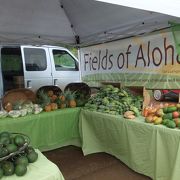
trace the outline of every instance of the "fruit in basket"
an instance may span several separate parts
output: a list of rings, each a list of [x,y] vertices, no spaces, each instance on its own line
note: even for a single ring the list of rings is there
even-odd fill
[[[6,131],[4,131],[0,133],[0,137],[10,137],[11,135],[12,134]]]
[[[57,95],[53,95],[50,99],[51,99],[51,102],[55,102],[56,98],[57,100]]]
[[[37,99],[37,103],[41,105],[43,109],[44,107],[45,109],[45,106],[49,105],[51,101],[49,96],[42,90],[40,91],[39,91]]]
[[[1,158],[8,155],[9,154],[7,149],[5,147],[1,147],[3,148],[0,148],[0,158]]]
[[[4,163],[3,161],[2,168],[5,176],[9,176],[13,174],[15,169],[14,166],[14,164],[13,163],[9,161],[5,161]]]
[[[73,108],[76,107],[76,103],[74,95],[70,95],[69,98],[69,104],[68,102],[69,106],[69,107]]]
[[[14,143],[18,146],[23,146],[25,143],[26,142],[24,137],[21,135],[16,135],[14,138]]]
[[[45,106],[44,109],[46,112],[50,112],[52,109],[51,110],[51,105],[49,104]]]
[[[0,139],[0,144],[6,145],[10,143],[10,137],[6,136],[1,136]]]
[[[50,104],[51,106],[51,110],[57,110],[58,108],[58,107],[57,103],[52,103]]]
[[[65,99],[65,94],[63,93],[61,93],[59,97],[59,100],[60,98],[61,102],[65,102],[66,98]]]
[[[31,163],[35,162],[38,158],[38,154],[34,151],[33,153],[33,151],[29,153],[28,152],[27,156],[29,163]]]
[[[47,93],[48,96],[51,97],[53,96],[54,92],[51,90],[50,89]]]
[[[29,163],[28,162],[28,158],[25,156],[19,156],[15,161],[16,166],[17,165],[20,164],[24,164],[26,167]]]
[[[27,166],[23,164],[18,164],[17,166],[16,164],[15,170],[15,174],[18,176],[22,176],[26,174],[27,170]]]
[[[7,149],[9,154],[17,151],[18,148],[17,145],[13,144],[8,144],[7,146],[6,144],[6,149]]]

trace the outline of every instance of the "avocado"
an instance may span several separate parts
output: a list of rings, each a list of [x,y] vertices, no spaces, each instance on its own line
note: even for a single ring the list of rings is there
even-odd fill
[[[23,146],[25,143],[25,138],[21,135],[16,135],[14,138],[14,143],[18,146]]]
[[[7,136],[3,136],[1,137],[0,138],[0,144],[6,145],[10,143],[10,138]]]
[[[22,175],[26,174],[27,170],[27,168],[25,164],[18,164],[17,166],[16,164],[15,170],[15,174],[18,176],[24,176]]]
[[[32,163],[36,161],[38,157],[38,153],[34,152],[29,152],[31,153],[27,154],[27,156],[29,163]]]
[[[5,176],[9,176],[13,174],[14,172],[14,168],[15,170],[13,163],[9,161],[5,161],[2,165],[2,168]]]
[[[13,152],[16,152],[18,149],[17,145],[13,144],[8,144],[6,147],[7,151],[8,149],[9,154]]]
[[[7,149],[4,147],[2,148],[0,148],[0,158],[2,158],[8,155],[9,154]]]
[[[28,164],[28,158],[25,156],[19,156],[15,161],[16,166],[17,165],[20,164],[24,164],[26,167]]]
[[[9,132],[5,131],[4,131],[0,133],[0,137],[10,137],[11,134]]]

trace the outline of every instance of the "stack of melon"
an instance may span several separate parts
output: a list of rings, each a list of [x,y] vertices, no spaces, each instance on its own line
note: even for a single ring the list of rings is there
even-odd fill
[[[38,157],[38,155],[33,148],[28,145],[29,143],[25,137],[27,137],[21,134],[15,134],[7,132],[1,132],[0,135],[0,178],[2,178],[4,176],[10,176],[14,174],[18,175],[16,176],[21,176],[25,175],[27,171],[27,167],[29,163],[32,163],[36,161]]]

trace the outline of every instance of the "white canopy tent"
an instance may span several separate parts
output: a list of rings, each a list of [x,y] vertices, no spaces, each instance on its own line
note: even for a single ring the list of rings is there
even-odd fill
[[[1,5],[0,8],[0,43],[44,44],[52,44],[50,45],[65,44],[83,46],[95,44],[142,34],[169,27],[168,21],[180,22],[180,13],[178,9],[180,3],[178,0],[164,1],[160,0],[161,4],[160,8],[158,1],[149,1],[133,0],[134,1],[126,0],[103,0],[107,2],[101,2],[93,0],[32,0],[28,1],[20,0],[0,0]],[[151,2],[151,6],[149,6],[150,2]]]

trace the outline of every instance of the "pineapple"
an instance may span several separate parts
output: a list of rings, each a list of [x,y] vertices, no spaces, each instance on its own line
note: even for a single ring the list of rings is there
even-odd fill
[[[68,106],[72,108],[75,107],[76,107],[75,93],[77,92],[72,92],[69,90],[65,92],[67,93],[66,94],[68,102]]]
[[[44,109],[46,112],[50,112],[52,109],[51,105],[49,104],[45,106]]]
[[[65,94],[66,93],[61,93],[59,97],[59,99],[62,101],[60,102],[65,102],[66,99]]]
[[[50,96],[51,102],[55,102],[56,98],[57,100],[57,95],[53,95],[51,97]]]
[[[43,109],[44,107],[45,109],[45,106],[49,105],[51,101],[49,96],[43,91],[43,90],[38,93],[37,103],[41,105]]]
[[[49,97],[52,97],[54,94],[52,90],[49,90],[47,93]]]
[[[51,110],[55,110],[59,108],[58,107],[57,103],[50,103],[51,107]]]
[[[65,103],[61,103],[59,107],[62,109],[66,108],[67,106],[67,104]]]

